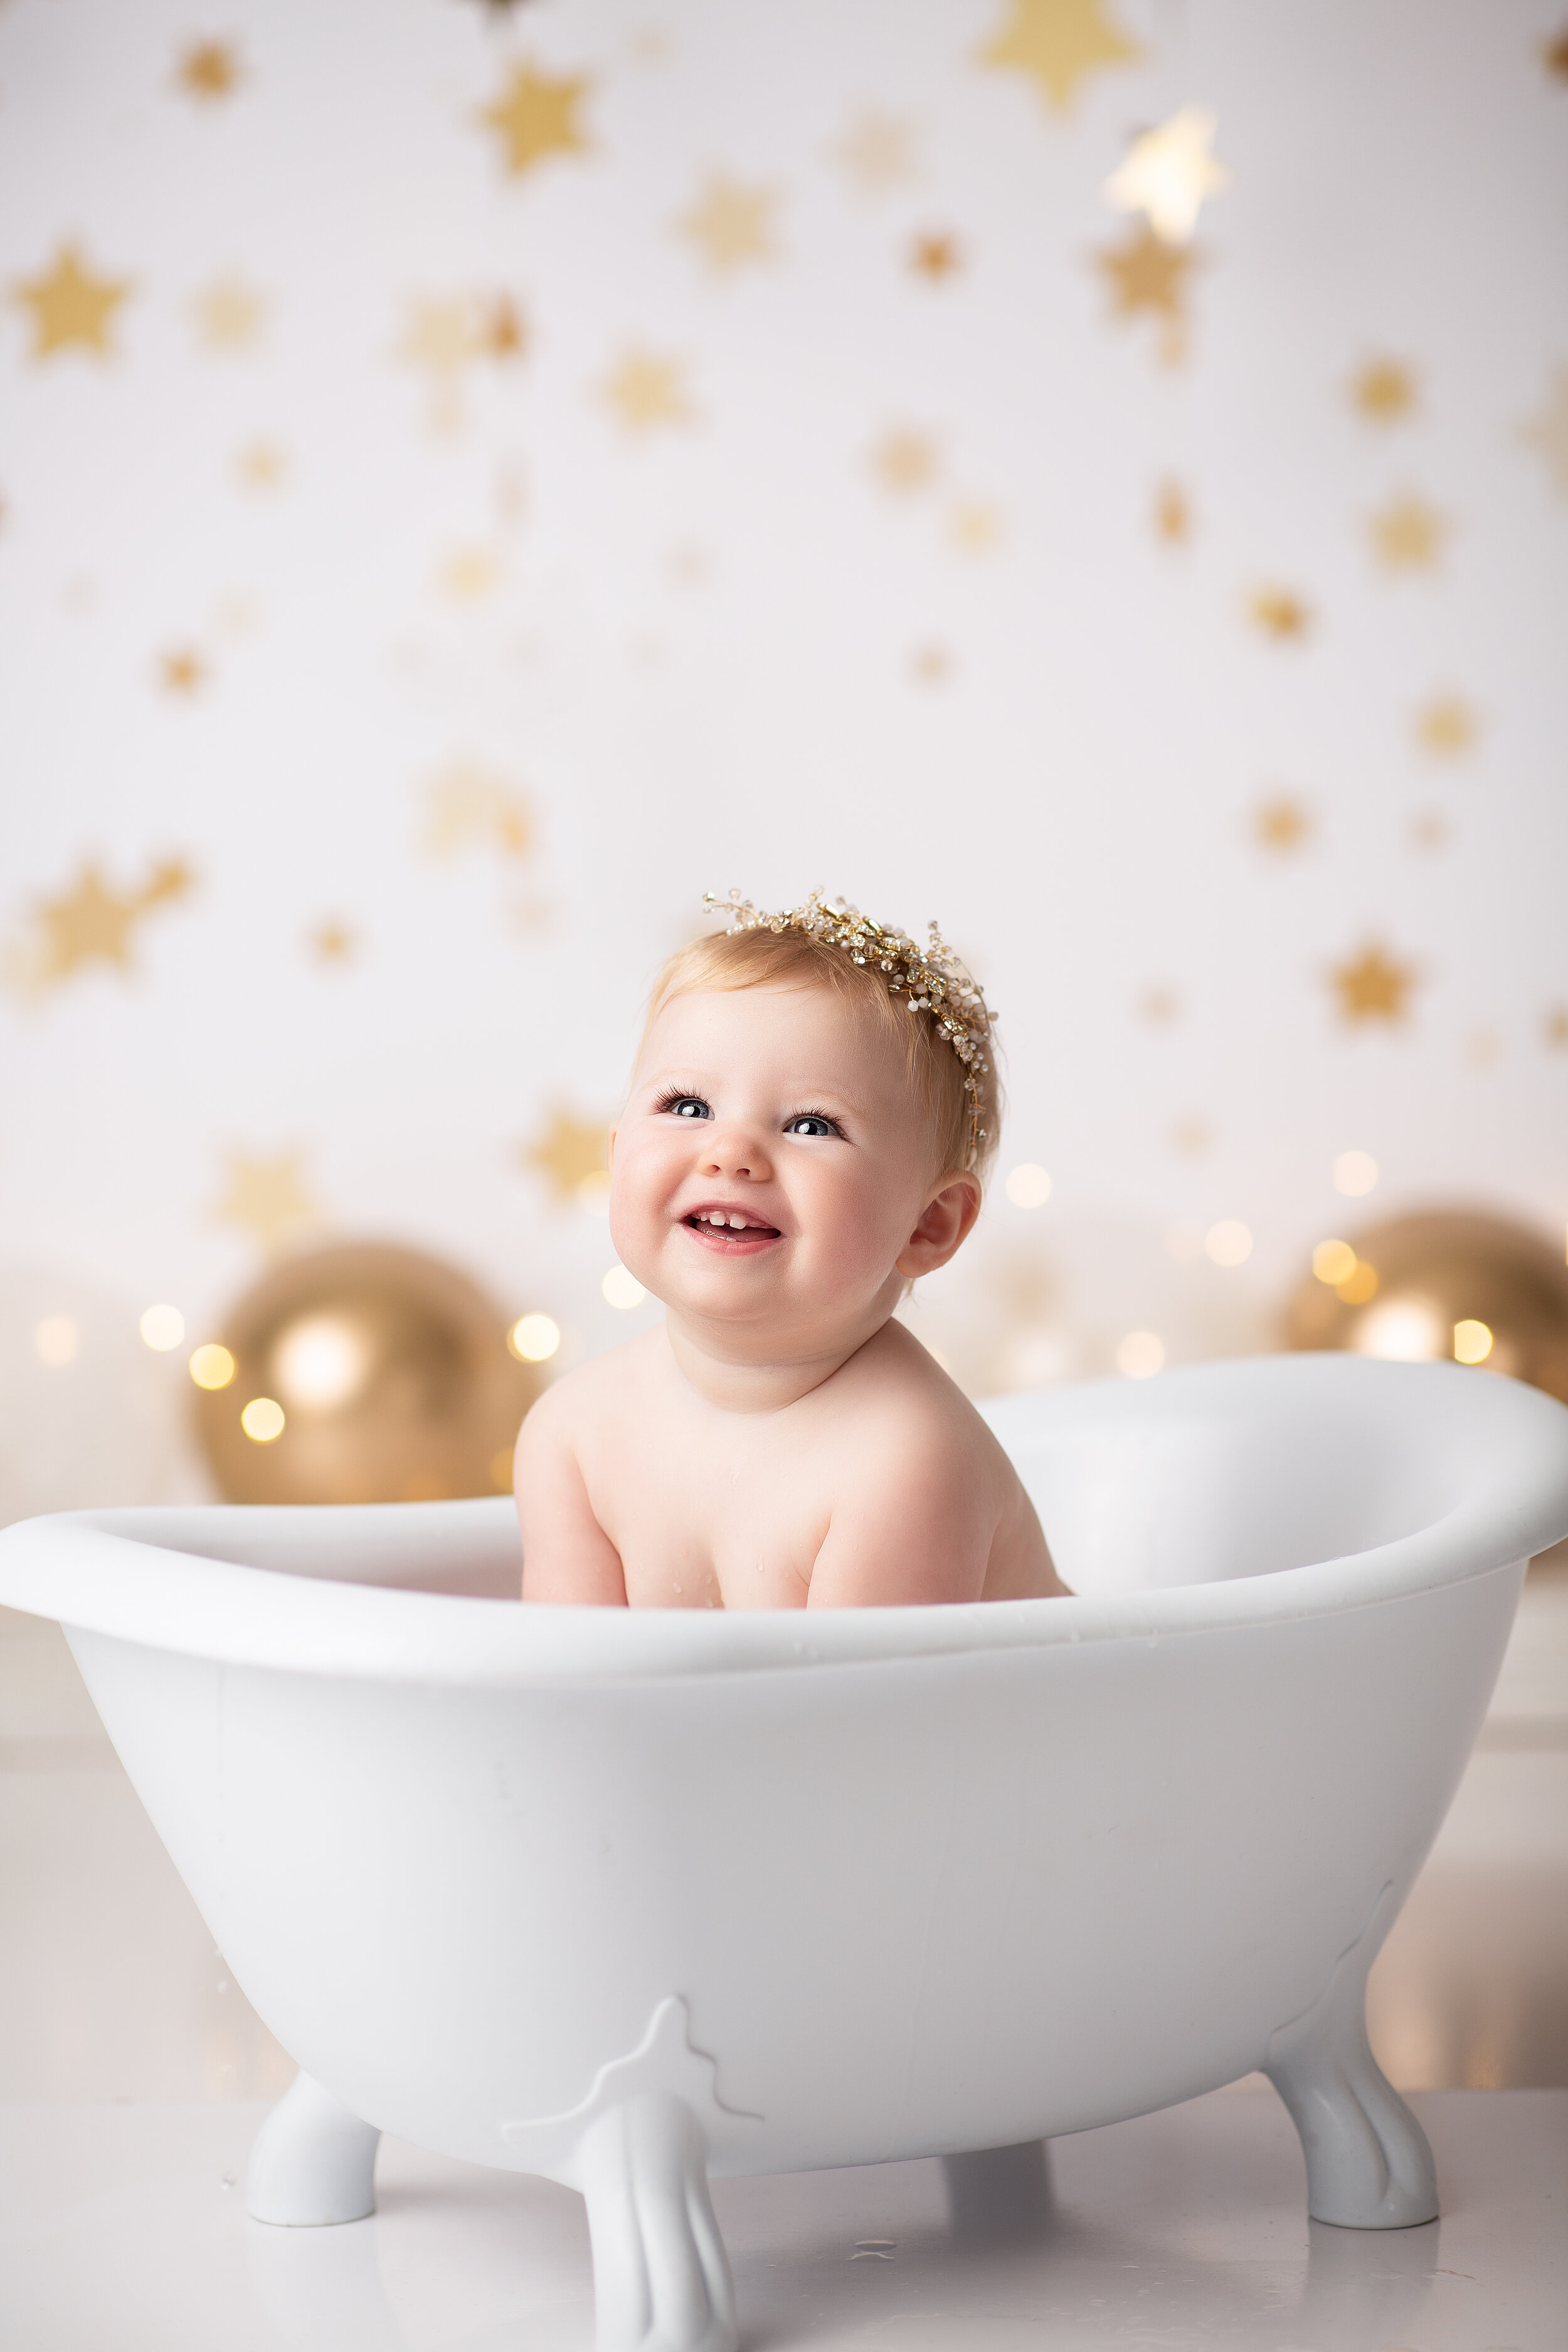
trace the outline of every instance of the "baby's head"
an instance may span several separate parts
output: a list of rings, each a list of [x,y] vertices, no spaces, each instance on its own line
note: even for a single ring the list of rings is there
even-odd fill
[[[623,1262],[673,1310],[723,1324],[735,1338],[805,1350],[886,1319],[911,1278],[947,1262],[972,1227],[997,1135],[999,1106],[987,1013],[978,989],[934,935],[931,950],[815,898],[788,917],[761,918],[739,901],[726,907],[736,927],[683,948],[658,974],[613,1160],[611,1225]]]

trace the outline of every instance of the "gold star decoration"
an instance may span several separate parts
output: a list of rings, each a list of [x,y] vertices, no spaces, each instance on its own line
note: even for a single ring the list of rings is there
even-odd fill
[[[526,858],[534,844],[534,823],[528,797],[504,778],[472,761],[458,760],[430,781],[426,796],[425,847],[429,855],[445,859],[475,844],[493,849],[512,861]]]
[[[1289,855],[1299,849],[1314,830],[1310,814],[1298,798],[1280,793],[1259,803],[1251,814],[1251,833],[1257,845],[1276,854]]]
[[[968,553],[984,552],[995,545],[1001,534],[1001,518],[995,507],[983,499],[961,500],[952,509],[947,520],[947,537],[953,546]]]
[[[694,417],[684,380],[684,363],[678,359],[637,347],[625,352],[602,383],[601,394],[627,432],[640,434],[661,426],[689,425]]]
[[[1168,1025],[1179,1016],[1181,1006],[1179,995],[1173,987],[1163,983],[1146,987],[1139,999],[1137,1007],[1140,1017],[1152,1025],[1160,1026]]]
[[[1374,557],[1382,568],[1390,572],[1436,569],[1440,562],[1450,526],[1445,515],[1415,494],[1401,494],[1367,520]]]
[[[34,278],[15,281],[15,298],[31,312],[36,335],[30,357],[37,362],[67,350],[79,349],[110,358],[115,352],[112,335],[116,310],[131,292],[132,280],[95,277],[78,245],[68,240],[60,246],[51,268]]]
[[[933,283],[940,282],[956,273],[962,268],[962,249],[956,237],[948,232],[928,232],[915,236],[909,249],[909,267],[918,275]]]
[[[1310,632],[1313,617],[1310,606],[1298,593],[1277,583],[1266,583],[1253,590],[1247,600],[1247,614],[1256,627],[1273,640],[1282,643],[1301,640]]]
[[[1557,79],[1568,81],[1568,26],[1542,46],[1542,66],[1548,73]]]
[[[1021,72],[1030,79],[1052,112],[1069,111],[1082,80],[1093,72],[1136,61],[1144,52],[1108,15],[1102,0],[1008,0],[1008,19],[989,45],[978,53],[978,63]]]
[[[506,292],[480,299],[477,338],[479,350],[488,357],[500,362],[525,357],[529,341],[529,331],[526,320],[518,304]]]
[[[1173,1149],[1184,1156],[1200,1156],[1210,1149],[1214,1139],[1211,1125],[1200,1117],[1187,1117],[1175,1121],[1171,1131],[1171,1139]]]
[[[242,279],[233,276],[216,278],[194,296],[190,307],[199,341],[207,350],[227,352],[252,348],[260,339],[268,307],[266,298]]]
[[[897,493],[908,493],[925,488],[934,480],[940,468],[940,450],[931,436],[915,428],[900,426],[889,429],[871,450],[871,467],[885,488]]]
[[[763,185],[745,185],[720,173],[710,175],[688,210],[677,219],[676,228],[698,251],[714,274],[724,274],[749,264],[774,258],[777,250],[773,215],[778,200],[774,191]]]
[[[157,680],[161,689],[169,695],[187,698],[193,698],[202,690],[209,676],[208,663],[197,650],[188,646],[172,648],[159,656],[156,667]]]
[[[232,96],[243,78],[243,67],[237,50],[231,44],[216,39],[205,39],[188,44],[181,53],[175,69],[175,81],[186,94],[206,103]]]
[[[1168,545],[1185,545],[1190,539],[1194,529],[1194,515],[1188,497],[1182,485],[1172,478],[1166,478],[1156,488],[1152,509],[1152,522],[1156,536]]]
[[[1122,163],[1105,184],[1105,195],[1120,211],[1142,213],[1156,236],[1168,245],[1184,245],[1191,239],[1203,203],[1226,189],[1230,173],[1210,152],[1216,120],[1204,110],[1184,106],[1157,127],[1133,139]]]
[[[1418,748],[1436,758],[1460,757],[1473,748],[1479,733],[1479,721],[1472,705],[1458,694],[1445,694],[1431,698],[1416,711],[1413,724]]]
[[[477,116],[482,125],[496,131],[501,142],[504,169],[509,177],[521,177],[553,156],[588,152],[590,143],[579,121],[579,110],[592,86],[586,76],[552,77],[523,62],[512,64],[500,91]]]
[[[1522,426],[1521,438],[1537,450],[1543,458],[1555,489],[1568,497],[1568,368],[1559,368],[1555,373],[1538,414]],[[1568,31],[1562,37],[1568,45]]]
[[[1350,398],[1360,414],[1373,424],[1386,425],[1400,421],[1414,413],[1418,402],[1418,386],[1413,372],[1402,361],[1386,355],[1369,358],[1350,383]]]
[[[240,1226],[270,1251],[278,1251],[320,1229],[325,1220],[303,1174],[303,1152],[290,1151],[268,1157],[231,1150],[226,1153],[226,1185],[213,1210],[217,1219]]]
[[[836,158],[850,181],[864,193],[874,196],[915,176],[918,133],[913,124],[896,117],[868,110],[857,117],[835,150]]]
[[[33,995],[63,982],[90,963],[106,963],[126,972],[133,968],[132,934],[138,922],[155,909],[178,900],[194,887],[194,876],[181,860],[172,859],[154,863],[140,888],[123,892],[107,885],[95,860],[83,861],[76,885],[58,897],[37,899],[32,909],[30,932],[7,956],[8,976],[24,994]]]
[[[358,949],[358,935],[351,927],[335,918],[328,918],[310,929],[305,935],[306,945],[315,961],[324,967],[345,965],[353,960]]]
[[[555,1108],[543,1133],[519,1151],[520,1165],[545,1178],[558,1203],[600,1198],[605,1186],[609,1129],[606,1123],[582,1121],[567,1109]]]
[[[1550,1008],[1544,1015],[1542,1024],[1544,1041],[1550,1050],[1568,1050],[1568,1003],[1559,1003]]]
[[[1421,977],[1416,968],[1392,957],[1378,942],[1366,944],[1357,956],[1330,968],[1329,981],[1339,1000],[1338,1009],[1343,1021],[1353,1025],[1377,1021],[1396,1024],[1406,1019],[1408,996]]]
[[[933,643],[916,647],[910,657],[910,669],[916,679],[924,685],[938,685],[945,683],[952,674],[954,667],[953,657],[946,647]]]
[[[275,445],[263,440],[256,440],[246,445],[237,455],[234,461],[236,472],[244,488],[266,491],[280,485],[287,469],[287,460],[283,452]]]
[[[437,583],[443,593],[458,602],[473,602],[491,593],[500,583],[503,568],[500,557],[492,551],[479,545],[455,549],[443,559],[437,570]]]
[[[1447,818],[1439,811],[1426,810],[1418,812],[1410,820],[1409,831],[1412,845],[1424,853],[1434,853],[1447,845],[1450,829]]]
[[[1145,222],[1131,226],[1121,244],[1095,249],[1093,256],[1110,291],[1113,318],[1132,319],[1147,315],[1160,321],[1159,356],[1165,364],[1176,364],[1186,350],[1188,274],[1199,257],[1194,247],[1167,245]]]

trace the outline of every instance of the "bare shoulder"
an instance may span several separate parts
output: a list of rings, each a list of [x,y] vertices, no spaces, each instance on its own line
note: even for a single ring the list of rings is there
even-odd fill
[[[594,1432],[613,1424],[614,1416],[628,1406],[647,1376],[647,1342],[661,1335],[648,1332],[565,1373],[552,1383],[525,1416],[520,1435],[520,1450],[565,1446],[573,1449]]]
[[[957,1475],[980,1482],[987,1495],[994,1486],[998,1498],[1017,1482],[1007,1455],[969,1399],[914,1335],[902,1325],[890,1321],[860,1353],[852,1387],[844,1402],[852,1406],[858,1451],[868,1460],[889,1459],[904,1480],[914,1467],[946,1481]]]

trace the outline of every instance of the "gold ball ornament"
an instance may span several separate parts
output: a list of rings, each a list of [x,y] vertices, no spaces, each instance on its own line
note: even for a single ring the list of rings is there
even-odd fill
[[[1289,1347],[1306,1349],[1346,1349],[1373,1356],[1415,1360],[1450,1360],[1517,1377],[1568,1402],[1568,1269],[1562,1248],[1536,1231],[1497,1215],[1459,1209],[1437,1209],[1402,1216],[1321,1242],[1313,1253],[1313,1271],[1296,1291],[1286,1312],[1285,1337]]]
[[[234,1305],[216,1337],[191,1358],[195,1425],[205,1457],[226,1497],[242,1503],[336,1504],[430,1499],[492,1494],[510,1488],[510,1453],[521,1419],[545,1386],[542,1372],[508,1350],[506,1318],[466,1276],[437,1258],[394,1244],[348,1244],[297,1255],[277,1266]]]

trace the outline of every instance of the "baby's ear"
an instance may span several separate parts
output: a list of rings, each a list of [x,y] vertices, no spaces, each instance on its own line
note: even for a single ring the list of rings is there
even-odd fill
[[[942,1177],[925,1207],[895,1265],[898,1271],[911,1279],[936,1270],[951,1259],[973,1226],[979,1213],[982,1195],[978,1179],[969,1171],[954,1171]]]

